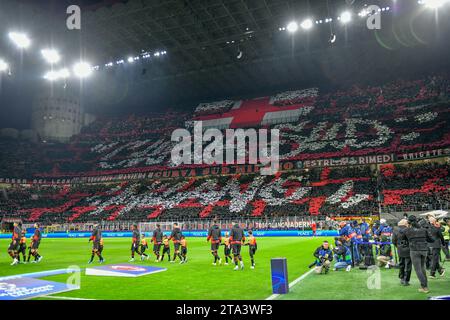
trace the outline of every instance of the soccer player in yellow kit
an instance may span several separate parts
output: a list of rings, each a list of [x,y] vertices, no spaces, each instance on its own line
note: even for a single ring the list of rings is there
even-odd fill
[[[257,243],[256,239],[253,235],[252,231],[250,229],[248,232],[248,239],[247,237],[248,242],[245,245],[249,246],[249,253],[251,260],[251,269],[254,269],[255,267],[254,255],[255,255],[257,248]]]
[[[170,244],[169,240],[167,236],[164,236],[163,239],[162,244],[163,242],[163,248],[162,255],[160,257],[160,261],[163,261],[164,259],[165,254],[167,254],[169,263],[171,261],[170,256]]]
[[[230,241],[229,234],[230,233],[226,232],[223,241],[222,245],[224,246],[225,264],[226,265],[228,265],[228,259],[233,262],[233,258],[231,256],[231,245]]]
[[[19,247],[17,255],[17,257],[20,264],[20,254],[22,254],[23,259],[23,263],[27,263],[26,258],[27,239],[24,231],[23,230],[19,243]]]
[[[141,257],[141,261],[143,261],[145,259],[149,260],[149,257],[145,252],[146,249],[148,249],[148,243],[144,233],[142,233],[141,238],[140,249]]]
[[[181,250],[182,262],[181,260],[180,264],[183,264],[187,262],[187,242],[185,238],[185,236],[181,236],[180,244],[181,246]]]

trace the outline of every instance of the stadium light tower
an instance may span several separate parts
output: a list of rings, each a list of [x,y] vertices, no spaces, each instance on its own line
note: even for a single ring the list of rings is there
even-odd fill
[[[92,68],[90,64],[85,62],[79,62],[74,65],[73,70],[74,73],[77,77],[82,78],[88,77],[92,72]]]
[[[297,22],[293,21],[289,23],[286,28],[290,33],[293,33],[297,31],[298,30],[298,26]]]
[[[305,20],[301,23],[301,27],[305,30],[311,29],[313,25],[313,23],[311,19],[307,19]]]
[[[340,17],[341,22],[345,24],[349,23],[352,19],[352,15],[350,11],[346,11],[342,13]]]
[[[4,60],[0,59],[0,72],[3,72],[7,70],[8,69],[8,65]]]
[[[14,32],[10,32],[8,36],[15,44],[15,45],[21,49],[25,49],[29,47],[31,45],[31,41],[26,34],[22,33]]]
[[[58,52],[54,49],[44,49],[40,51],[42,55],[47,62],[51,64],[54,64],[59,62],[61,58]]]

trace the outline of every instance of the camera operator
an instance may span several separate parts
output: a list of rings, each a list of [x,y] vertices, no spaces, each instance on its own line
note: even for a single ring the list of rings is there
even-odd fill
[[[333,271],[338,271],[336,270],[345,269],[348,273],[351,269],[351,266],[352,262],[350,249],[343,244],[343,240],[339,238],[335,238],[335,243],[336,247],[332,250],[334,254],[334,258],[335,262],[334,266]]]
[[[322,245],[316,249],[314,253],[314,257],[316,258],[315,267],[315,272],[318,274],[323,274],[321,273],[327,274],[329,271],[331,263],[332,260],[333,262],[333,253],[329,246],[329,243],[325,240]]]
[[[403,219],[398,222],[398,228],[394,229],[392,240],[392,242],[397,249],[398,254],[399,258],[399,277],[401,281],[401,285],[409,286],[409,284],[412,268],[412,263],[410,255],[409,243],[405,234],[405,231],[408,225],[408,221],[405,219]]]
[[[427,229],[420,226],[418,221],[415,216],[408,216],[408,228],[405,229],[404,232],[409,244],[410,254],[411,260],[416,274],[420,282],[421,287],[418,292],[429,293],[427,275],[426,276],[425,262],[427,257],[429,244],[427,243],[435,241],[430,235]]]
[[[436,278],[436,271],[441,275],[439,276],[444,276],[446,270],[440,265],[441,251],[441,247],[445,246],[445,241],[441,229],[441,225],[438,223],[436,218],[430,215],[429,220],[430,225],[429,229],[431,237],[435,240],[428,245],[431,249],[431,263],[430,278]]]

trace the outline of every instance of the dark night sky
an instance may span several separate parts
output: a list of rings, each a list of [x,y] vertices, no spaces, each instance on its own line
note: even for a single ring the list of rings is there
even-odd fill
[[[325,50],[320,56],[315,53],[300,58],[306,71],[302,86],[315,85],[324,90],[341,86],[348,86],[355,83],[368,84],[377,84],[400,77],[417,77],[432,72],[440,72],[447,73],[450,68],[450,46],[447,35],[443,30],[450,31],[448,18],[446,22],[447,29],[441,29],[440,39],[427,39],[429,45],[417,47],[405,47],[393,51],[385,50],[378,44],[364,48],[358,44],[340,49]],[[151,89],[134,80],[139,76],[125,68],[123,72],[105,72],[94,80],[88,78],[83,89],[83,100],[93,113],[106,114],[121,112],[145,112],[149,110],[157,110],[163,106],[171,106],[173,88],[165,83],[155,83]],[[0,76],[0,128],[11,127],[22,129],[29,127],[31,104],[35,96],[45,90],[49,90],[49,83],[42,80],[43,67],[31,62],[37,53],[32,51],[24,53],[24,57],[10,56],[13,60],[22,61],[15,69],[13,76]],[[17,0],[19,2],[42,6],[56,18],[64,18],[67,5],[78,4],[85,8],[95,8],[100,5],[109,5],[119,1],[115,0],[105,1],[91,0]],[[272,93],[276,90],[295,89],[296,82],[292,87],[269,88],[255,87],[251,92],[239,93],[254,96]],[[3,53],[2,45],[8,39],[0,27],[0,57]],[[67,85],[76,95],[79,91],[79,83],[72,82]],[[195,101],[184,101],[186,105],[193,106]],[[157,92],[150,97],[149,91]],[[54,84],[60,87],[54,89],[61,89],[62,84]],[[6,52],[17,52],[7,48]],[[183,95],[182,91],[176,94]]]

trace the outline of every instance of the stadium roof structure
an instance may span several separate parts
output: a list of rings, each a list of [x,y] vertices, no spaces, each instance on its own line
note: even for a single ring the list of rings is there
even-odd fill
[[[141,104],[151,100],[172,104],[213,100],[217,98],[239,97],[290,88],[303,88],[328,82],[338,85],[348,82],[375,80],[381,81],[390,75],[396,75],[399,71],[391,65],[406,69],[403,65],[421,64],[430,53],[425,46],[433,45],[430,24],[433,14],[424,17],[419,27],[411,31],[411,19],[402,19],[400,14],[396,16],[396,23],[392,24],[392,13],[383,14],[387,26],[379,31],[367,30],[366,20],[356,17],[348,27],[337,22],[336,18],[345,10],[350,9],[356,14],[364,7],[364,1],[330,0],[134,0],[125,1],[110,0],[90,6],[82,6],[82,26],[79,32],[69,31],[65,26],[65,15],[60,13],[57,19],[49,13],[32,5],[21,10],[21,16],[32,15],[34,19],[23,19],[23,24],[44,38],[40,42],[54,43],[75,56],[87,57],[92,64],[101,66],[99,72],[105,72],[104,64],[151,52],[148,60],[141,59],[132,65],[115,66],[105,71],[115,75],[115,80],[106,77],[90,89],[100,91],[99,86],[107,82],[107,87],[103,91],[111,92],[110,81],[118,81],[117,85],[125,83],[118,75],[126,68],[127,96],[133,97],[129,104]],[[301,21],[310,17],[313,21],[334,17],[333,23],[314,24],[311,30],[300,30],[293,35],[284,29],[291,20]],[[445,51],[440,49],[435,51],[430,61],[445,63]],[[416,9],[416,1],[400,1],[402,10],[408,11],[411,5]],[[382,6],[392,6],[392,0],[373,0],[374,4]],[[450,30],[449,19],[439,19],[443,30]],[[164,51],[168,54],[158,57],[151,54]],[[333,33],[338,40],[332,44],[329,40]],[[14,15],[8,15],[10,26]],[[416,49],[416,55],[409,54]],[[9,7],[14,8],[14,0]]]

